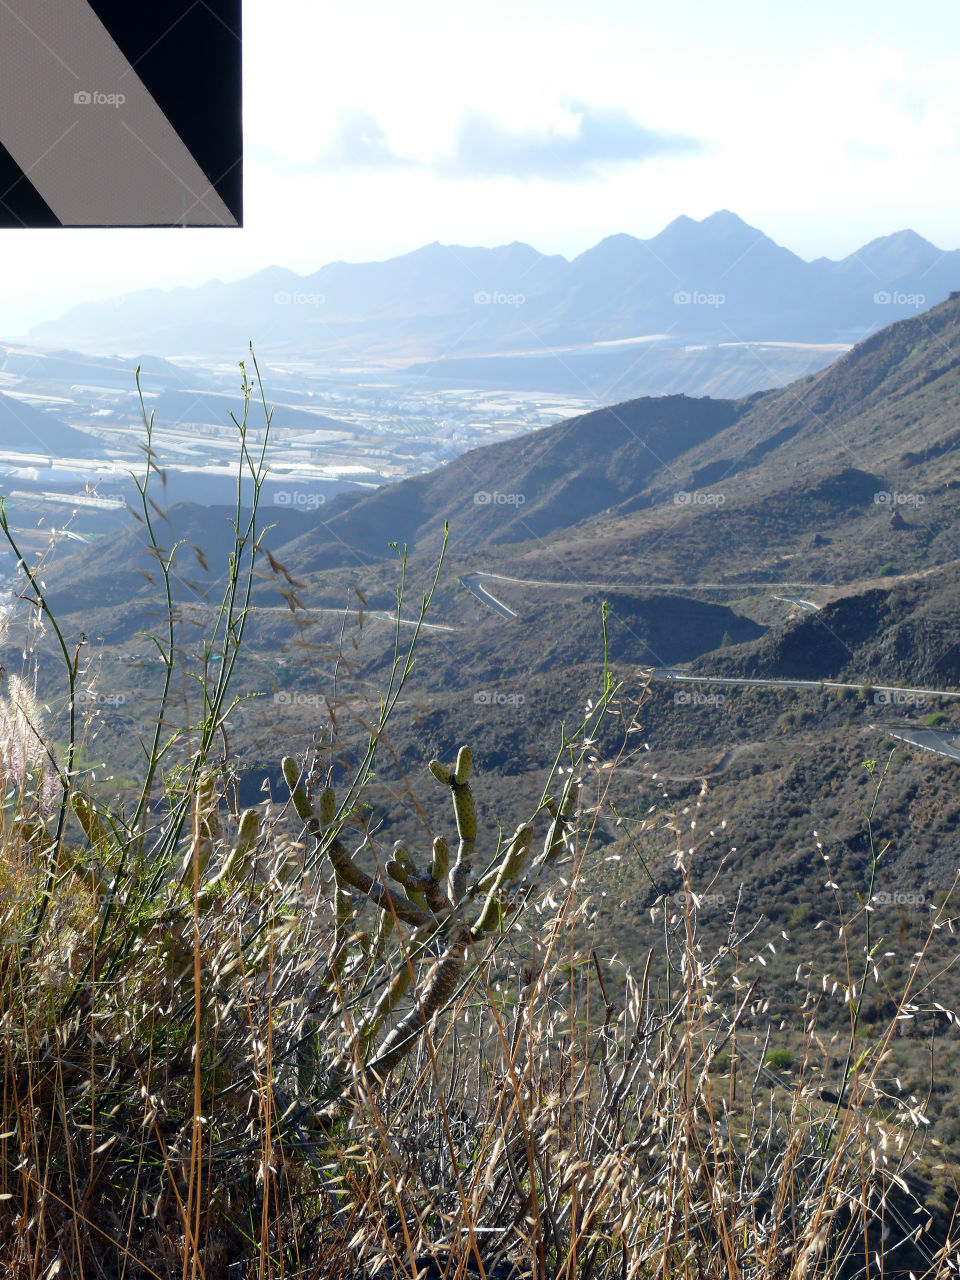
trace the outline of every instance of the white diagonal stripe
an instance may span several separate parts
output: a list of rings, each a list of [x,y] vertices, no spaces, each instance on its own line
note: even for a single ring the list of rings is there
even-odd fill
[[[165,224],[236,226],[236,220],[86,0],[0,0],[0,140],[54,213],[64,224],[134,226]]]

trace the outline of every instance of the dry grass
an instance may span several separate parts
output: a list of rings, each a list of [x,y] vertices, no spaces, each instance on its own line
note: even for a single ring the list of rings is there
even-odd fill
[[[813,994],[802,1011],[805,1053],[789,1073],[771,1071],[757,1040],[783,1023],[762,989],[765,938],[732,915],[726,945],[704,955],[691,872],[686,901],[659,904],[663,941],[638,974],[603,959],[588,893],[599,770],[585,763],[580,739],[578,806],[557,846],[554,816],[533,804],[555,858],[548,878],[537,859],[503,893],[497,930],[460,932],[476,909],[469,895],[430,932],[400,916],[410,902],[384,870],[370,873],[380,895],[339,889],[333,864],[312,861],[312,836],[292,806],[263,805],[255,843],[238,863],[240,817],[209,781],[195,794],[184,859],[136,859],[87,821],[91,865],[60,872],[39,935],[33,932],[45,876],[37,842],[7,833],[0,989],[4,1061],[0,1267],[11,1276],[162,1277],[415,1276],[431,1256],[441,1269],[423,1274],[691,1280],[896,1274],[890,1249],[915,1228],[906,1180],[924,1120],[884,1095],[877,1082],[895,1024],[871,1033],[872,1049],[853,1063],[844,1099],[824,1101]],[[439,1003],[429,994],[455,934],[464,958]],[[347,814],[337,832],[357,838],[357,863],[376,858],[374,840]],[[412,980],[375,1030],[370,1015],[405,970]],[[388,1063],[382,1047],[402,1018],[411,1034],[406,1055]],[[930,1257],[929,1275],[945,1274],[947,1263]]]
[[[658,940],[641,972],[629,972],[604,953],[589,888],[607,790],[634,740],[636,706],[626,713],[619,758],[596,757],[600,722],[619,714],[622,692],[604,671],[602,695],[560,745],[554,770],[535,789],[517,832],[494,849],[474,849],[468,757],[430,769],[452,795],[458,843],[384,851],[364,809],[374,762],[413,657],[399,637],[391,681],[369,722],[367,751],[349,760],[330,742],[308,761],[284,763],[291,798],[238,812],[226,762],[214,756],[244,616],[259,535],[238,508],[236,554],[210,646],[225,655],[215,678],[203,667],[199,710],[186,704],[179,729],[172,721],[173,627],[157,642],[168,666],[144,788],[132,812],[94,803],[75,764],[73,705],[79,669],[58,630],[72,702],[67,751],[38,755],[43,729],[31,705],[30,750],[3,757],[9,800],[0,851],[0,1043],[3,1055],[0,1148],[0,1273],[27,1280],[63,1275],[91,1280],[485,1276],[490,1280],[781,1280],[947,1273],[954,1261],[906,1239],[919,1229],[908,1181],[922,1152],[923,1116],[882,1089],[885,1054],[914,994],[907,987],[894,1018],[862,1040],[858,1006],[878,964],[870,943],[846,928],[850,1039],[839,1095],[825,1092],[816,990],[796,1014],[803,1047],[789,1071],[772,1070],[769,1046],[785,1019],[765,990],[764,950],[778,943],[731,909],[726,941],[706,950],[698,926],[694,813],[669,818],[686,895],[657,903]],[[173,570],[154,539],[161,582],[172,602]],[[242,454],[257,494],[260,475],[240,425]],[[167,742],[192,743],[166,773]],[[151,504],[144,493],[143,523],[153,538]],[[62,794],[53,804],[48,765]],[[29,581],[45,617],[41,586]]]

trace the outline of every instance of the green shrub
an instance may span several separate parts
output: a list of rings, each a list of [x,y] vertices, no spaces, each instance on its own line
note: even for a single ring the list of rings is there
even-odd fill
[[[767,1055],[765,1065],[772,1069],[785,1071],[792,1068],[794,1060],[792,1052],[788,1049],[784,1048],[778,1048],[770,1051]]]
[[[810,919],[810,907],[807,903],[802,903],[792,909],[788,917],[787,925],[788,929],[799,929]]]

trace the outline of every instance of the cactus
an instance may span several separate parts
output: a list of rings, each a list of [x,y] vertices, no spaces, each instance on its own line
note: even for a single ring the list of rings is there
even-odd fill
[[[453,779],[448,769],[437,759],[430,760],[428,767],[430,771],[437,780],[444,784],[450,784]]]
[[[336,808],[335,793],[332,787],[326,787],[321,794],[319,807],[320,811],[320,821],[323,828],[326,829],[332,826],[334,822],[336,813]]]
[[[385,869],[390,876],[402,884],[410,901],[423,910],[427,910],[428,906],[424,892],[423,878],[417,874],[415,864],[403,844],[399,841],[394,845],[393,856],[387,863]]]
[[[472,767],[472,751],[463,745],[452,769],[438,760],[429,761],[429,773],[450,789],[458,838],[457,856],[452,866],[450,848],[444,836],[436,836],[422,864],[401,840],[396,842],[377,877],[363,870],[341,842],[333,790],[327,787],[314,807],[303,788],[297,763],[288,757],[282,765],[294,810],[315,842],[315,855],[329,859],[334,871],[335,941],[330,976],[343,979],[345,954],[363,940],[360,964],[348,972],[365,972],[367,983],[378,968],[388,966],[387,944],[397,924],[401,929],[392,972],[384,973],[379,996],[365,1013],[361,1007],[351,1035],[326,1068],[326,1106],[314,1115],[323,1128],[331,1125],[347,1105],[352,1067],[358,1067],[381,1082],[409,1053],[431,1021],[450,1003],[463,977],[467,957],[478,941],[502,928],[505,921],[522,908],[524,896],[511,900],[510,894],[523,877],[533,845],[534,823],[522,822],[484,875],[471,885],[472,862],[478,834],[476,806],[469,780]],[[576,805],[576,788],[570,779],[557,803],[550,799],[543,805],[551,820],[535,871],[555,860],[565,846]],[[378,922],[372,941],[358,933],[347,935],[368,902],[378,910]],[[426,977],[417,979],[417,971],[431,950],[439,945],[440,953]],[[416,982],[413,1006],[390,1029],[389,1024]],[[481,903],[472,924],[469,917],[476,901]]]
[[[248,809],[243,812],[239,821],[236,840],[219,871],[201,886],[198,897],[200,912],[207,910],[215,899],[230,888],[237,881],[244,879],[250,872],[253,854],[260,836],[260,815],[256,809]]]
[[[91,802],[77,792],[71,799],[73,809],[90,844],[101,854],[106,854],[113,846],[113,833]]]
[[[475,801],[468,781],[472,765],[472,751],[465,745],[459,749],[455,768],[451,771],[438,760],[432,760],[429,765],[430,771],[438,780],[451,788],[459,842],[456,862],[448,871],[446,879],[447,896],[450,906],[456,909],[463,900],[472,866],[472,856],[477,834],[477,818]]]
[[[455,781],[452,785],[453,797],[457,828],[461,843],[469,846],[471,850],[476,839],[477,829],[477,820],[475,802],[468,783],[459,783]]]
[[[437,836],[433,842],[433,856],[430,874],[436,883],[441,883],[447,875],[449,867],[449,844],[443,836]]]
[[[539,871],[551,865],[566,845],[567,836],[573,822],[579,797],[579,789],[571,774],[567,780],[559,804],[551,798],[547,800],[546,806],[553,820],[545,838],[543,850],[537,861],[537,870]]]
[[[478,883],[482,889],[489,880],[489,889],[485,903],[473,928],[474,934],[481,935],[498,927],[502,920],[502,898],[507,888],[517,881],[522,871],[532,843],[533,826],[529,823],[519,825],[497,869]]]
[[[281,770],[285,781],[290,791],[292,803],[298,816],[310,829],[313,834],[319,831],[319,824],[305,790],[300,781],[300,768],[292,757],[287,756],[281,760]]]

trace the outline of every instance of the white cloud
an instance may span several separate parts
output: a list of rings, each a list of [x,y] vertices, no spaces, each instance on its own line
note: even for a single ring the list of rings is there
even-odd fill
[[[457,4],[417,0],[403,6],[372,0],[357,6],[318,6],[315,0],[246,0],[246,229],[239,231],[6,232],[0,332],[15,333],[68,300],[124,292],[137,287],[237,277],[273,262],[309,271],[334,258],[381,258],[432,241],[493,244],[523,238],[546,252],[576,253],[616,230],[651,236],[680,212],[699,218],[726,206],[804,256],[840,256],[874,237],[909,225],[943,247],[957,247],[956,209],[960,203],[960,61],[942,57],[941,25],[930,12],[920,25],[897,5],[871,10],[872,42],[861,37],[862,22],[831,0],[812,0],[803,20],[745,0],[721,8],[696,0],[680,8],[636,6],[626,0],[520,0]],[[668,156],[645,144],[664,135],[702,140],[701,151]],[[443,179],[430,169],[454,157],[469,181]],[[561,105],[571,94],[589,106],[579,119]],[[464,117],[474,122],[470,149],[457,134]],[[946,23],[954,9],[929,0]],[[538,178],[522,184],[504,174],[518,172]]]

